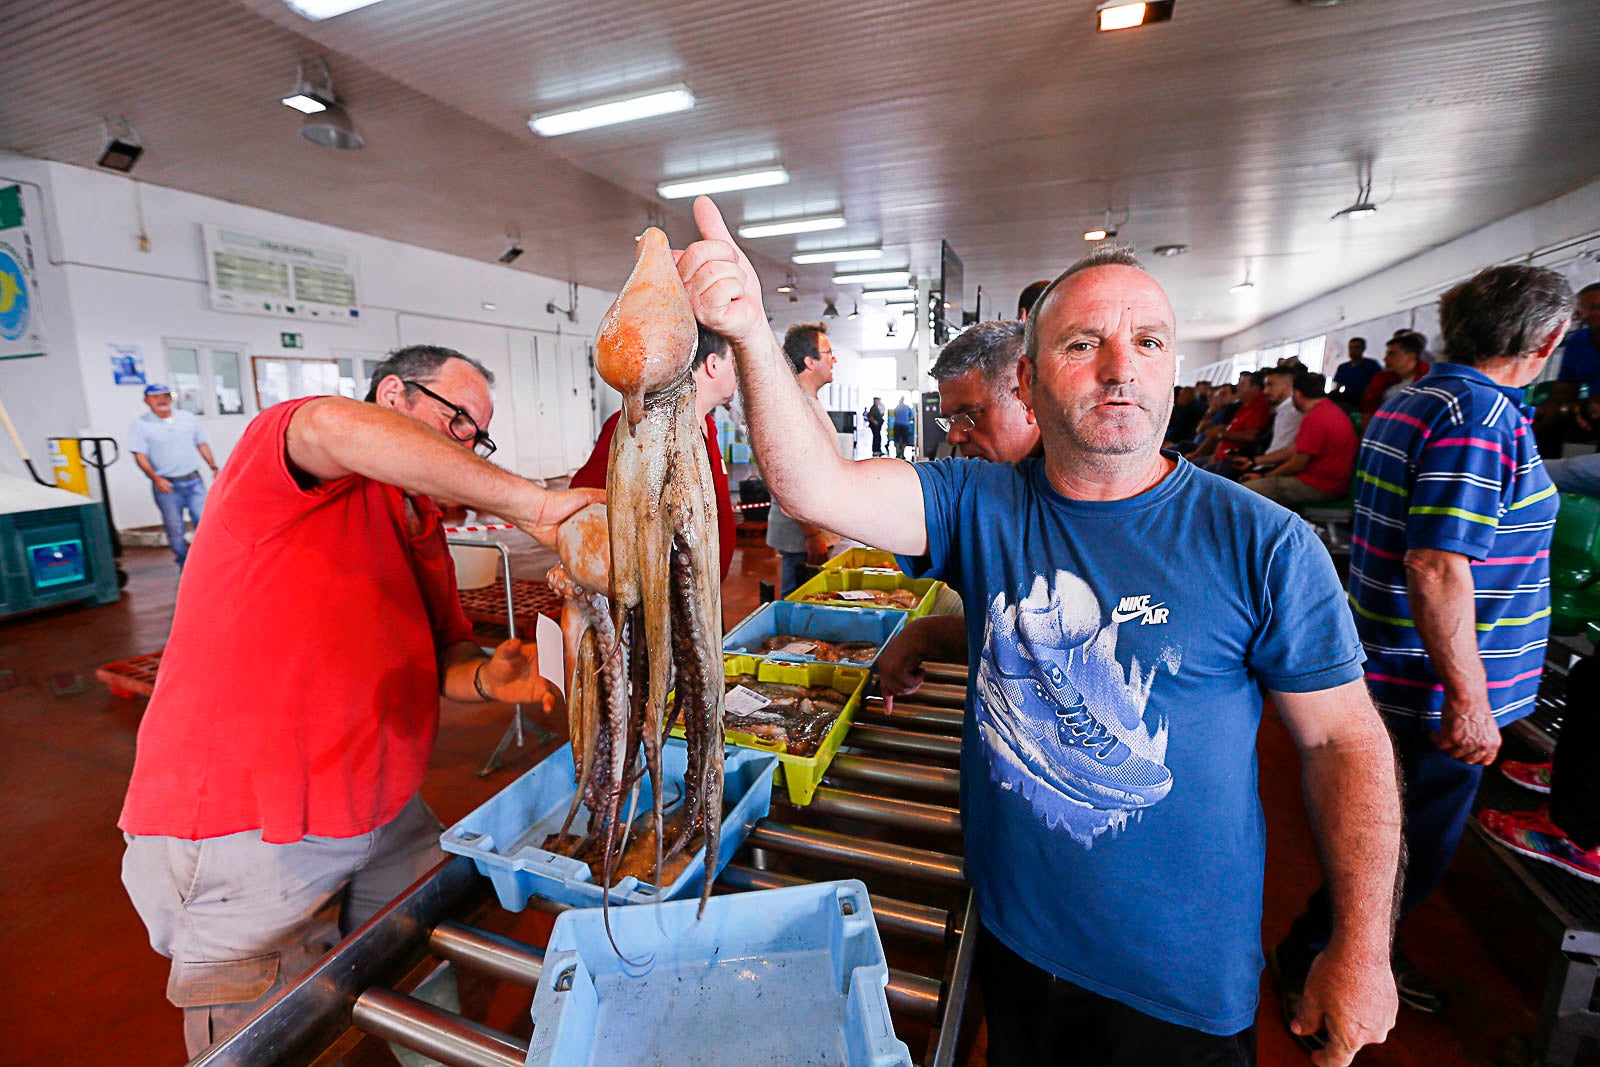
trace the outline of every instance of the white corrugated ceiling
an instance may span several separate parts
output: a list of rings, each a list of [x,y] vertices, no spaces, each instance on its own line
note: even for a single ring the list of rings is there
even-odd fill
[[[1190,255],[1156,262],[1189,337],[1218,337],[1565,190],[1600,173],[1600,4],[1593,0],[1357,0],[1323,9],[1288,0],[1179,0],[1172,22],[1116,34],[1095,33],[1092,3],[729,3],[724,0],[605,0],[555,5],[499,0],[392,0],[321,23],[306,22],[277,0],[94,0],[11,3],[0,17],[0,145],[46,159],[93,164],[102,114],[126,114],[148,146],[138,178],[482,259],[499,254],[507,225],[521,229],[530,250],[517,267],[610,288],[626,274],[631,235],[656,213],[680,242],[689,235],[685,204],[658,205],[653,189],[663,179],[778,160],[794,175],[789,185],[719,198],[734,221],[842,208],[848,230],[750,242],[770,291],[795,249],[883,241],[887,265],[936,272],[940,238],[949,238],[992,307],[1008,310],[1022,284],[1057,271],[1085,248],[1080,234],[1112,208],[1129,213],[1120,235],[1141,247],[1186,242]],[[525,128],[530,112],[673,81],[690,84],[700,101],[694,111],[546,141]],[[298,115],[280,104],[303,54],[322,54],[368,146],[358,153],[320,150],[297,137]],[[1356,198],[1358,165],[1371,165],[1379,216],[1359,223],[1328,218]],[[855,292],[831,285],[829,267],[800,267],[802,307]],[[1248,269],[1258,286],[1244,299],[1226,292]]]

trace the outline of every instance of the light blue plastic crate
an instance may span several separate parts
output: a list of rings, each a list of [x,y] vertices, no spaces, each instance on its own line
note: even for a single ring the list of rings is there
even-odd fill
[[[888,970],[865,884],[850,880],[712,897],[698,921],[696,900],[610,913],[615,949],[596,912],[568,911],[555,920],[532,1010],[534,1026],[527,1067],[677,1067],[746,1067],[753,1064],[809,1064],[848,1067],[912,1067],[909,1049],[894,1034],[886,996]]]
[[[793,634],[832,642],[855,641],[870,641],[882,647],[906,624],[907,611],[840,607],[783,601],[764,604],[725,636],[723,647],[727,654],[753,655],[768,659],[795,662],[818,662],[815,656],[780,652],[756,652],[764,640],[778,634]],[[875,655],[868,661],[846,660],[840,662],[848,665],[870,666],[877,660]]]
[[[559,749],[440,836],[443,850],[473,859],[480,873],[490,878],[501,906],[510,911],[522,911],[530,897],[537,896],[579,908],[599,908],[603,893],[596,875],[581,861],[544,850],[539,845],[562,826],[575,791],[571,744]],[[779,761],[774,754],[728,747],[724,767],[724,799],[733,806],[723,820],[715,868],[718,873],[728,864],[756,823],[769,812],[773,779]],[[652,902],[699,894],[706,866],[703,847],[665,891],[631,876],[616,881],[609,898],[613,905]],[[663,748],[663,769],[669,784],[668,801],[681,796],[687,755],[684,742],[668,739]],[[648,812],[653,798],[648,775],[641,785],[637,811]],[[571,832],[582,833],[584,813],[581,809]]]

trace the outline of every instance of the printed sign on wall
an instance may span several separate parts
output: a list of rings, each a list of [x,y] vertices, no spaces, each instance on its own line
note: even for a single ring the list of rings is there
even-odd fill
[[[40,320],[37,283],[33,265],[33,243],[25,215],[20,185],[0,186],[0,359],[35,357],[45,355],[45,349]]]
[[[264,237],[208,224],[203,227],[208,266],[210,304],[214,310],[350,324],[360,321],[359,290],[355,258],[351,253]]]
[[[122,345],[112,343],[108,344],[109,356],[116,385],[147,385],[146,369],[140,346],[136,344]]]

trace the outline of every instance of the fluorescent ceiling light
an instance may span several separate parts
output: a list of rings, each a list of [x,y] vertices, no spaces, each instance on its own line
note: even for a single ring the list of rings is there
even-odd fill
[[[843,215],[828,215],[741,225],[738,230],[738,235],[743,238],[753,238],[822,231],[842,228],[847,224]]]
[[[832,277],[833,284],[852,284],[898,286],[904,286],[910,279],[910,271],[905,269],[837,274]]]
[[[379,0],[284,0],[289,8],[308,20],[318,21],[338,16],[379,2]]]
[[[554,136],[688,110],[694,106],[696,100],[688,87],[677,85],[642,94],[534,115],[529,120],[529,127],[540,136]]]
[[[905,287],[877,290],[866,290],[861,294],[864,299],[876,299],[891,303],[912,301],[916,299],[917,292],[914,288]]]
[[[1094,242],[1102,241],[1109,237],[1114,232],[1103,228],[1097,228],[1083,232],[1083,238],[1085,241]]]
[[[1107,0],[1097,7],[1099,31],[1104,32],[1127,29],[1171,19],[1176,0],[1156,0],[1146,3],[1131,3],[1124,0]]]
[[[327,105],[315,97],[304,92],[297,92],[282,99],[282,103],[304,114],[314,114],[325,110]]]
[[[785,184],[790,180],[787,171],[780,167],[759,170],[668,182],[658,185],[657,191],[660,196],[667,199],[676,199]]]
[[[855,248],[798,252],[792,256],[792,261],[796,264],[834,263],[852,261],[860,261],[881,258],[883,252],[881,248]]]

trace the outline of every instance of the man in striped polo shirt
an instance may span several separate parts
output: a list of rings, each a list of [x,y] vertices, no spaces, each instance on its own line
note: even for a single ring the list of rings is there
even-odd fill
[[[1367,656],[1366,681],[1395,738],[1404,779],[1405,837],[1410,859],[1400,903],[1400,918],[1417,906],[1443,877],[1465,826],[1482,771],[1498,754],[1501,727],[1533,710],[1549,625],[1549,548],[1559,499],[1538,455],[1522,390],[1542,369],[1564,332],[1571,305],[1570,288],[1560,275],[1537,267],[1492,267],[1447,292],[1440,300],[1440,323],[1448,359],[1434,364],[1431,373],[1388,399],[1376,413],[1360,449],[1348,594]],[[1285,1000],[1295,997],[1311,960],[1329,942],[1329,888],[1321,888],[1273,956]],[[1397,948],[1394,959],[1401,1002],[1423,1012],[1442,1011],[1443,997],[1407,964]]]

